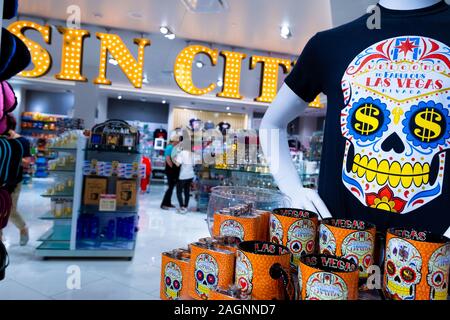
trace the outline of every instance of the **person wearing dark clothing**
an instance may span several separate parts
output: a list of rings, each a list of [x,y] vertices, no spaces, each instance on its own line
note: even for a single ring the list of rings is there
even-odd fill
[[[175,156],[174,148],[178,145],[180,140],[178,135],[172,135],[169,143],[165,150],[165,163],[166,165],[165,170],[167,178],[168,184],[168,188],[165,194],[161,205],[161,209],[166,210],[170,210],[176,207],[172,204],[172,199],[173,191],[178,181],[180,172],[180,168],[174,164],[173,160],[174,154]]]

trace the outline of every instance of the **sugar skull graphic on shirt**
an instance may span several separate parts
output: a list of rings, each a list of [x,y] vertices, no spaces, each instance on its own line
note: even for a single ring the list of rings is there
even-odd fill
[[[402,36],[382,41],[366,49],[355,58],[347,69],[342,80],[345,104],[341,114],[341,122],[342,134],[346,140],[342,177],[345,187],[365,206],[395,213],[404,214],[411,212],[431,202],[442,194],[445,167],[446,153],[450,146],[450,48],[439,41],[424,37],[412,36]]]

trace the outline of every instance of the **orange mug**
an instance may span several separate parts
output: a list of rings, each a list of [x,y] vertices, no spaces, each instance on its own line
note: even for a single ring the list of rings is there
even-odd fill
[[[189,251],[183,249],[179,249],[171,252],[162,253],[161,277],[160,294],[160,298],[163,300],[184,300],[189,299],[189,287],[188,274],[190,259],[190,255]]]
[[[315,250],[318,225],[318,214],[309,211],[297,209],[286,209],[282,208],[273,210],[270,220],[270,238],[272,242],[286,246],[292,252],[291,266],[296,273],[298,268],[300,257],[309,254],[313,254]]]
[[[250,298],[254,300],[291,300],[294,294],[290,273],[290,265],[291,255],[289,251],[286,247],[277,244],[266,242],[252,241],[250,242],[242,242],[239,246],[236,257],[236,268],[235,275],[236,286],[241,289],[241,296],[244,300]]]
[[[389,229],[387,233],[385,255],[384,292],[387,298],[395,300],[447,300],[448,296],[450,253],[450,240],[445,237],[433,234],[429,232],[397,228],[395,229]]]
[[[334,256],[326,255],[305,255],[300,260],[300,265],[298,275],[299,286],[302,300],[358,300],[358,284],[359,280],[358,265],[354,262],[350,260]]]
[[[235,258],[235,253],[232,251],[219,248],[213,244],[194,243],[190,245],[191,251],[191,259],[189,275],[190,282],[189,289],[190,296],[194,299],[199,300],[208,300],[211,291],[219,287],[225,288],[233,284],[234,280]]]
[[[374,264],[374,253],[376,232],[376,228],[373,224],[358,220],[332,219],[324,219],[321,223],[319,230],[319,252],[322,254],[342,257],[353,261],[359,265],[359,274],[360,278],[368,278],[367,269]]]

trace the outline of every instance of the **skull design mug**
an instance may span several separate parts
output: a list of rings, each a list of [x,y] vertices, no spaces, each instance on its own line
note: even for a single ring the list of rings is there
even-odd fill
[[[324,219],[321,223],[319,234],[320,254],[340,256],[353,261],[359,265],[359,274],[360,278],[368,278],[367,270],[374,262],[374,254],[376,231],[376,227],[372,224],[363,221],[357,220],[331,219]]]
[[[427,232],[421,231],[402,229],[389,229],[387,235],[386,242],[384,284],[384,292],[387,298],[398,300],[447,300],[448,295],[449,275],[450,253],[450,240],[444,237]]]
[[[235,278],[236,284],[241,290],[241,297],[244,299],[250,298],[254,300],[287,300],[293,298],[294,294],[290,273],[290,266],[291,254],[287,248],[277,244],[266,242],[250,241],[252,242],[242,242],[239,246],[237,253]]]
[[[358,300],[358,284],[359,280],[358,269],[358,265],[353,261],[346,259],[328,255],[306,255],[301,258],[298,276],[300,289],[300,293],[302,300]]]
[[[270,241],[279,244],[286,246],[292,253],[292,257],[291,266],[296,273],[299,264],[299,260],[301,256],[314,253],[316,247],[316,243],[318,224],[318,214],[309,211],[297,209],[287,209],[281,208],[273,210],[270,220]]]

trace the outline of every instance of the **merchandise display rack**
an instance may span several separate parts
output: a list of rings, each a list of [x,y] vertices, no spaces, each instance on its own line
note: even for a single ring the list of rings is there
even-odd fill
[[[54,224],[37,240],[42,243],[36,249],[37,256],[48,258],[103,258],[121,258],[132,259],[134,255],[136,232],[131,240],[118,238],[110,239],[82,239],[78,238],[80,218],[88,216],[97,216],[101,219],[133,218],[136,226],[138,217],[138,207],[117,207],[117,211],[104,211],[100,212],[97,206],[82,206],[82,199],[84,178],[83,173],[83,164],[85,160],[110,161],[112,157],[117,161],[128,163],[139,160],[140,154],[132,152],[103,151],[86,149],[86,138],[80,134],[76,148],[49,148],[59,154],[75,154],[76,164],[74,170],[48,170],[54,175],[57,181],[60,176],[74,175],[74,185],[73,192],[68,193],[42,194],[43,197],[51,199],[73,199],[72,216],[64,216],[56,217],[49,211],[39,218],[45,221],[50,221]],[[113,186],[119,178],[110,176],[109,186]]]
[[[75,159],[75,167],[71,170],[48,170],[54,176],[56,181],[65,176],[73,176],[74,180],[73,190],[69,192],[65,191],[63,193],[43,194],[42,196],[51,200],[64,199],[72,199],[72,214],[70,217],[65,215],[58,217],[54,216],[50,211],[40,217],[41,220],[50,221],[53,223],[52,227],[43,235],[38,239],[41,243],[36,250],[36,255],[44,258],[61,257],[73,257],[80,256],[80,252],[76,252],[76,238],[73,236],[76,234],[77,216],[81,202],[82,180],[82,165],[84,158],[84,151],[86,143],[86,138],[78,131],[77,145],[73,148],[50,148],[48,149],[55,152],[59,155],[66,154],[73,155]]]
[[[116,235],[117,230],[114,235],[109,239],[102,234],[97,235],[93,238],[83,238],[77,237],[76,241],[77,245],[76,252],[84,252],[83,256],[98,257],[121,258],[133,259],[136,241],[136,231],[130,240]],[[98,206],[94,205],[81,205],[78,218],[78,222],[81,226],[80,219],[98,218],[99,226],[107,225],[108,221],[115,220],[117,229],[120,219],[132,219],[135,227],[137,226],[138,218],[138,205],[134,206],[117,206],[116,211],[100,211]],[[86,154],[85,160],[90,161],[94,160],[110,162],[115,161],[122,163],[140,163],[141,154],[138,152],[127,152],[108,150],[97,150],[89,148],[85,150]],[[139,181],[138,178],[130,179],[125,179],[114,176],[102,177],[108,180],[107,188],[110,192],[116,188],[116,184],[118,180],[134,180],[137,190]],[[96,177],[98,176],[85,175],[83,180],[90,177]]]

